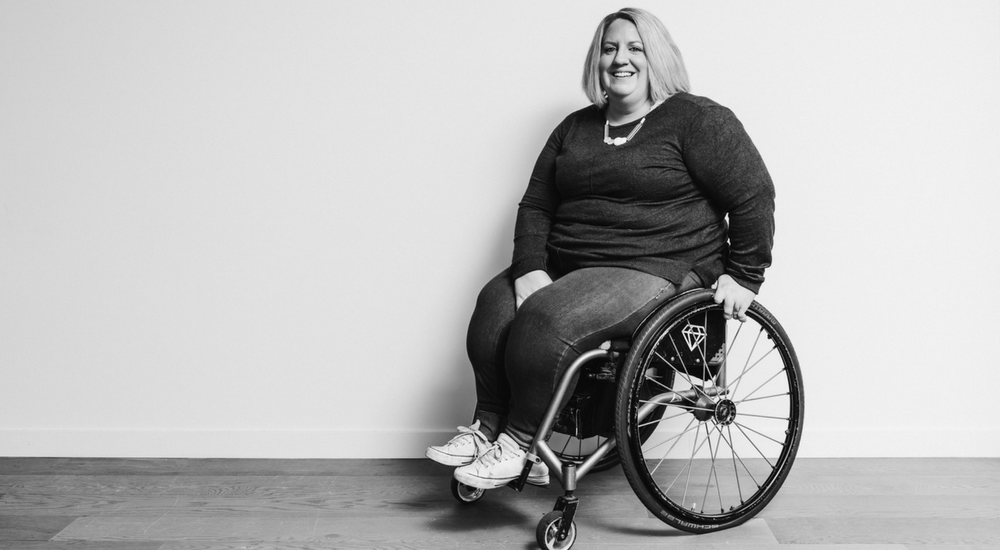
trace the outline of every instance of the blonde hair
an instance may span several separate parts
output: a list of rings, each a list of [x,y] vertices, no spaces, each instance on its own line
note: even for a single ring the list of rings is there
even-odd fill
[[[588,52],[584,66],[582,81],[583,90],[589,100],[599,108],[603,108],[607,102],[601,83],[599,65],[605,33],[613,21],[620,19],[627,20],[635,25],[642,42],[649,69],[649,96],[654,102],[662,100],[678,92],[687,92],[690,88],[687,72],[680,52],[667,30],[660,20],[647,11],[636,8],[624,8],[605,17],[598,26]]]

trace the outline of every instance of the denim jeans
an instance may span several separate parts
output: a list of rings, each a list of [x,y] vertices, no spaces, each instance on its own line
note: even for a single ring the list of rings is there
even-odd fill
[[[515,311],[515,298],[512,279],[506,270],[495,277],[481,290],[468,330],[467,347],[476,380],[477,404],[474,419],[481,422],[481,431],[492,441],[503,430],[525,447],[532,441],[562,374],[579,355],[612,338],[629,337],[645,317],[659,305],[679,292],[699,287],[702,283],[694,273],[689,274],[680,288],[665,279],[631,269],[611,267],[582,268],[566,274],[530,296]]]

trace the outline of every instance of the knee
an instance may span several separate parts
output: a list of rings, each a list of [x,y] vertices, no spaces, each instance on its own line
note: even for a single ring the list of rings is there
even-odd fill
[[[551,307],[545,300],[529,299],[522,304],[512,322],[511,334],[519,340],[532,340],[557,338],[566,331],[564,326],[568,320],[565,315]]]
[[[550,310],[533,304],[530,300],[524,303],[517,313],[511,325],[506,350],[506,362],[509,373],[518,377],[530,379],[549,369],[554,369],[558,361],[571,346],[561,326],[562,319]]]

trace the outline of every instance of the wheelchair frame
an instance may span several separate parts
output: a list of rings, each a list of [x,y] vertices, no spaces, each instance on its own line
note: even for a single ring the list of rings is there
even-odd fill
[[[682,293],[659,307],[640,324],[630,341],[613,340],[580,355],[563,373],[527,453],[527,461],[519,478],[508,485],[521,492],[533,465],[544,461],[565,491],[557,500],[553,511],[543,517],[536,530],[536,540],[543,549],[570,548],[577,538],[574,518],[580,502],[575,493],[578,484],[611,452],[618,451],[628,481],[644,505],[657,517],[676,528],[695,533],[734,527],[750,519],[772,499],[788,474],[798,448],[804,416],[804,395],[797,357],[783,328],[764,307],[754,301],[746,315],[760,327],[740,374],[731,381],[727,381],[729,357],[740,335],[741,324],[732,339],[728,338],[724,320],[721,347],[715,355],[708,350],[710,324],[721,320],[721,307],[712,300],[714,292],[705,288]],[[615,433],[581,460],[564,459],[547,443],[565,402],[585,365],[602,358],[621,367],[615,371]],[[657,448],[675,439],[668,452],[676,447],[698,420],[690,458],[667,488],[655,478],[657,469],[667,460],[666,452],[651,471],[644,447]],[[783,442],[736,421],[745,403],[772,399],[788,401],[788,418],[750,413],[746,416],[787,422]],[[740,401],[729,383],[738,387],[756,367],[776,350],[781,369]],[[711,466],[700,510],[688,509],[688,485],[707,442]],[[738,500],[727,512],[716,461],[724,442],[731,450]],[[671,418],[691,414],[687,429],[661,443],[646,445],[648,436],[658,429],[668,406],[681,411]],[[768,465],[758,470],[768,474],[762,483],[753,474],[755,457],[740,457],[736,449],[740,431]],[[469,487],[452,480],[452,492],[461,502],[475,502],[486,491]],[[768,457],[746,433],[747,429],[781,446],[775,457]],[[767,396],[751,397],[783,373],[787,391]],[[714,476],[721,512],[704,513]],[[763,334],[773,344],[770,350],[750,365]],[[744,497],[740,467],[750,476],[757,490]],[[678,501],[672,487],[687,470],[684,496]],[[683,353],[677,341],[682,332],[690,349]],[[692,325],[690,319],[703,315],[702,325]],[[706,438],[698,445],[703,424]],[[618,362],[621,354],[626,353],[624,362]]]

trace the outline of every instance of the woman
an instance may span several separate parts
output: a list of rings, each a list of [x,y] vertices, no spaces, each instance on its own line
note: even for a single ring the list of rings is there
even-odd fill
[[[429,447],[426,456],[440,463],[457,467],[454,477],[468,486],[490,489],[504,485],[520,475],[528,448],[561,375],[578,355],[608,339],[629,336],[646,315],[676,293],[711,284],[727,318],[743,320],[770,264],[773,233],[773,185],[757,150],[731,111],[708,99],[691,95],[681,55],[661,22],[644,10],[627,8],[606,17],[597,28],[585,65],[583,87],[593,105],[570,114],[551,134],[536,163],[517,214],[512,265],[483,288],[470,324],[467,345],[475,375],[478,401],[473,424],[444,445]],[[532,467],[528,483],[548,484],[548,468],[543,462]]]

